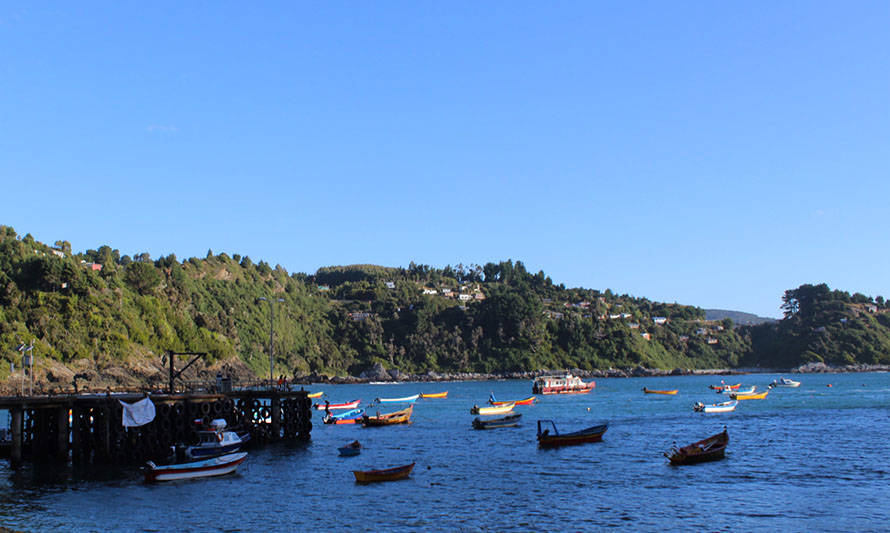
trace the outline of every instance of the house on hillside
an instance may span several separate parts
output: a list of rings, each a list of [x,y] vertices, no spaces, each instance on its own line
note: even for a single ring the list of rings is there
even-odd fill
[[[628,323],[628,327],[631,329],[638,329],[640,326],[640,324],[638,323]]]
[[[101,271],[104,265],[100,264],[91,262],[81,261],[81,263],[84,267],[89,269],[93,271]]]
[[[432,288],[425,288],[427,287],[423,288],[422,293],[425,295],[435,295],[437,294],[437,290]]]
[[[666,324],[668,319],[665,317],[658,316],[656,317],[652,317],[654,324],[658,325],[662,325]]]
[[[649,333],[640,333],[641,337],[648,341],[651,340],[651,334]]]
[[[465,302],[470,300],[473,298],[470,294],[462,293],[458,295],[459,302],[460,301]]]
[[[707,344],[712,345],[714,345],[718,343],[718,341],[716,338],[710,337],[708,338],[707,339]]]
[[[355,321],[363,321],[368,318],[372,316],[372,313],[368,312],[353,312],[348,315]]]
[[[65,257],[65,253],[63,251],[55,249],[50,249],[50,252],[58,257],[63,258]]]

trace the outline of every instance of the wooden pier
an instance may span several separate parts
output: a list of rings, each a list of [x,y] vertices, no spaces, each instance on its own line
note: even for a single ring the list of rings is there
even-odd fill
[[[122,423],[123,407],[120,402],[132,403],[143,399],[148,395],[141,393],[114,393],[0,397],[0,409],[9,410],[11,440],[9,452],[11,463],[16,466],[24,460],[53,460],[77,463],[138,464],[148,460],[160,460],[169,455],[172,446],[197,442],[198,419],[207,424],[214,419],[225,419],[229,427],[242,428],[251,434],[251,445],[280,441],[308,441],[312,427],[310,401],[305,391],[267,390],[243,390],[214,394],[148,394],[155,406],[156,416],[150,423],[136,428],[125,428]]]

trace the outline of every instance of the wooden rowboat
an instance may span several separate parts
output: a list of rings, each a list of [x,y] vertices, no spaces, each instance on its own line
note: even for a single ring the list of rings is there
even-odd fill
[[[738,383],[734,385],[727,385],[723,384],[719,385],[711,385],[709,386],[711,389],[721,391],[727,388],[731,389],[732,390],[737,390],[741,385],[741,383]]]
[[[412,463],[407,465],[381,470],[357,471],[353,471],[357,483],[365,483],[391,481],[405,479],[409,477],[416,463]]]
[[[473,420],[472,425],[475,429],[494,429],[508,427],[513,427],[517,426],[521,417],[521,413],[516,413],[504,417],[491,419],[482,419],[478,417]]]
[[[532,396],[523,400],[511,401],[496,401],[492,398],[489,399],[489,404],[496,406],[503,406],[512,403],[516,405],[533,405],[536,401],[536,396]]]
[[[354,409],[338,414],[328,414],[323,417],[323,423],[328,424],[335,424],[339,421],[360,419],[364,413],[364,409],[358,408],[360,409]]]
[[[355,409],[360,405],[361,401],[360,399],[351,402],[338,404],[333,404],[329,403],[321,404],[316,403],[313,407],[317,410],[326,410],[349,409]]]
[[[725,450],[728,444],[729,438],[725,427],[722,432],[684,447],[680,448],[673,447],[669,453],[664,453],[672,465],[681,465],[692,464],[716,460],[724,458]]]
[[[676,395],[678,391],[677,389],[669,390],[651,390],[644,387],[643,392],[647,394],[653,394],[672,395]]]
[[[731,389],[728,387],[724,389],[716,391],[719,394],[729,395],[736,394],[753,394],[756,390],[757,386],[750,386],[743,389],[737,388],[739,389]]]
[[[475,405],[471,408],[470,413],[476,415],[488,415],[505,414],[513,410],[515,403],[511,402],[504,405],[495,406],[489,407],[480,407]]]
[[[385,414],[378,414],[375,416],[369,416],[366,414],[361,417],[361,422],[364,427],[372,427],[402,424],[406,424],[410,423],[410,418],[413,411],[413,405],[399,411]]]
[[[442,399],[447,398],[448,393],[446,390],[445,392],[428,394],[422,393],[421,394],[421,398],[426,399]]]
[[[338,448],[339,455],[346,457],[359,455],[362,447],[358,440],[356,440],[342,447]]]
[[[307,394],[307,397],[310,398],[320,398],[324,393],[321,391],[313,393],[311,393]]]
[[[414,394],[416,395],[406,397],[396,398],[376,398],[374,402],[381,403],[414,403],[420,396],[420,394]]]
[[[235,471],[238,465],[245,461],[247,455],[245,451],[192,462],[158,466],[150,460],[143,469],[146,482],[167,481],[224,475]]]
[[[537,424],[537,439],[540,447],[545,448],[551,448],[568,445],[575,445],[593,442],[597,442],[602,440],[602,436],[608,428],[608,424],[603,424],[564,434],[560,434],[557,429],[554,422],[550,420],[539,420]],[[545,429],[541,426],[551,426]]]
[[[696,412],[713,413],[729,412],[734,411],[738,403],[737,399],[714,404],[706,405],[698,401],[693,407]]]
[[[766,390],[766,391],[759,393],[742,394],[736,393],[731,394],[730,398],[734,400],[749,400],[764,399],[768,394],[770,390]]]

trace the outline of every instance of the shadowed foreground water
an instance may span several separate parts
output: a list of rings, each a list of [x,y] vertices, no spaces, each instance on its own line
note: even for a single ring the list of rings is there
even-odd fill
[[[632,530],[753,530],[766,527],[795,531],[832,530],[857,531],[886,530],[890,521],[890,443],[890,373],[792,376],[804,382],[799,389],[774,389],[766,400],[742,402],[733,414],[700,414],[690,408],[695,401],[722,401],[706,387],[721,378],[695,376],[598,380],[595,391],[587,395],[540,398],[540,404],[516,408],[524,416],[521,427],[478,432],[471,427],[470,407],[485,402],[492,391],[499,400],[529,397],[532,383],[521,381],[306,387],[311,390],[324,390],[332,403],[449,390],[448,399],[418,401],[411,426],[372,428],[323,425],[316,411],[311,443],[302,446],[278,445],[253,450],[234,476],[146,486],[135,470],[74,472],[69,468],[31,465],[13,472],[4,461],[0,468],[0,525],[18,530],[125,531],[285,530],[522,531],[535,530],[576,531],[611,527]],[[675,442],[682,445],[719,432],[726,424],[731,438],[726,460],[688,467],[670,467],[662,454]],[[564,432],[606,421],[611,423],[603,442],[553,450],[538,450],[535,439],[535,420],[553,419]],[[416,461],[417,465],[409,481],[357,486],[350,470],[389,467]],[[336,447],[355,439],[365,445],[361,456],[338,458]],[[777,376],[755,374],[731,378],[762,389]],[[642,387],[653,389],[678,388],[678,396],[645,395]]]

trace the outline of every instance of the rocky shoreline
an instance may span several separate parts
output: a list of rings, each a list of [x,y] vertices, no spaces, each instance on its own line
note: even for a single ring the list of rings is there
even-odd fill
[[[651,369],[640,366],[635,368],[596,370],[590,371],[578,369],[544,370],[520,372],[494,373],[439,373],[431,371],[419,374],[407,374],[396,369],[388,370],[379,364],[357,376],[331,376],[315,373],[293,377],[292,384],[350,384],[373,383],[476,381],[523,380],[533,380],[540,376],[564,373],[568,372],[583,379],[639,377],[659,377],[697,375],[736,375],[762,373],[785,373],[789,374],[826,373],[883,372],[890,371],[890,365],[849,365],[841,367],[833,367],[820,363],[810,363],[795,368],[787,369],[748,368],[728,369],[686,369],[676,368],[671,370]]]

